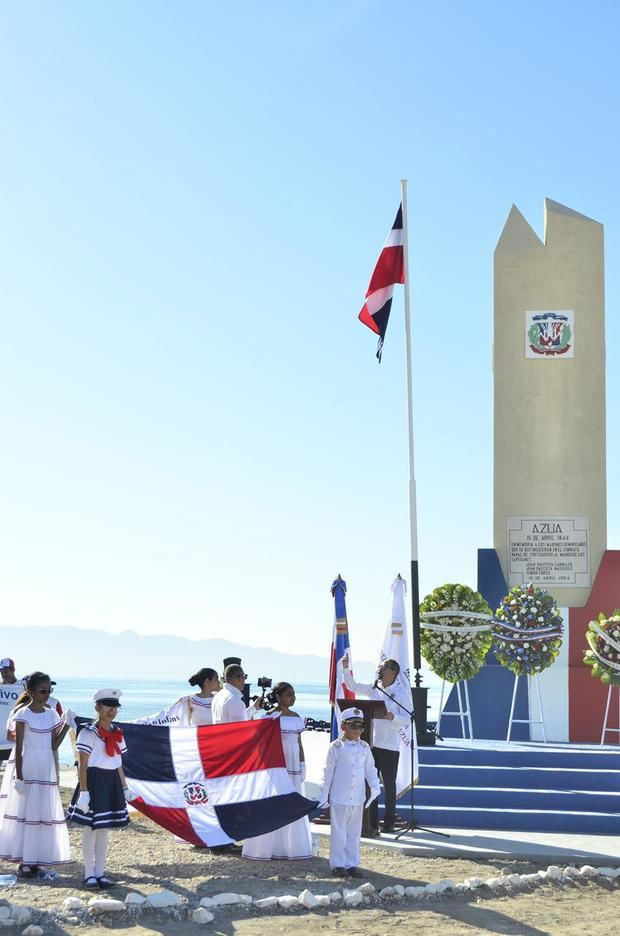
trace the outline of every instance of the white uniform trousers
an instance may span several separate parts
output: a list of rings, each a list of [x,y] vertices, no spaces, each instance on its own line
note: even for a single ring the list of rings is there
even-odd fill
[[[360,861],[360,844],[363,810],[363,805],[348,805],[330,804],[330,867],[335,868],[357,868]]]

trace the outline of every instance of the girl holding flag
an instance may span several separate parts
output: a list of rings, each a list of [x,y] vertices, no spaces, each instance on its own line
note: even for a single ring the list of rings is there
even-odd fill
[[[127,785],[122,768],[122,756],[127,750],[122,730],[112,723],[120,706],[119,699],[122,693],[119,689],[103,689],[95,692],[94,699],[98,720],[79,729],[76,746],[79,753],[79,783],[74,793],[67,815],[68,820],[83,826],[82,848],[85,868],[84,884],[86,888],[109,888],[114,884],[104,873],[107,854],[109,829],[126,827],[129,822],[126,800],[137,798]]]
[[[296,792],[303,795],[303,785],[305,778],[305,757],[300,734],[305,730],[305,719],[301,717],[293,710],[296,700],[295,690],[289,682],[279,682],[273,689],[267,698],[268,703],[276,706],[264,717],[271,718],[279,718],[282,743],[287,771]],[[308,859],[312,857],[312,842],[308,818],[305,816],[275,831],[248,839],[243,846],[243,857],[258,860],[285,859]]]

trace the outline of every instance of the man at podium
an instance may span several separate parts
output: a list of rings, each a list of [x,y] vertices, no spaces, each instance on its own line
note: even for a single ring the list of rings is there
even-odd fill
[[[349,657],[347,652],[342,659],[344,681],[348,689],[359,695],[384,702],[388,711],[384,717],[373,720],[372,754],[384,787],[384,798],[385,810],[382,831],[388,833],[396,831],[396,826],[405,822],[396,814],[396,781],[399,759],[400,740],[399,727],[409,723],[405,715],[405,711],[410,711],[412,703],[411,697],[404,687],[395,682],[400,672],[399,662],[390,658],[386,660],[378,667],[378,679],[372,684],[358,683],[354,678],[349,666]],[[370,819],[373,825],[378,829],[378,799],[369,808],[376,815]]]

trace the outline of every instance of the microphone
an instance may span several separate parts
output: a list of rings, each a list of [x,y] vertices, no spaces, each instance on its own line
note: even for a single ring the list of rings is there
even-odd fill
[[[377,688],[380,680],[379,678],[375,679],[375,680],[373,684],[373,688]]]

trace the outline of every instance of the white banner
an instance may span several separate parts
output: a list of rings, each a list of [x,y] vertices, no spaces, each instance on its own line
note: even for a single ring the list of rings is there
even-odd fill
[[[391,613],[385,633],[380,658],[382,662],[387,659],[394,659],[399,663],[400,671],[394,685],[402,689],[402,696],[408,699],[408,709],[412,708],[407,620],[405,607],[406,583],[399,575],[392,584],[392,604]],[[409,722],[400,726],[400,753],[397,780],[397,796],[404,794],[412,785],[411,762],[411,726]],[[413,783],[418,783],[418,763],[416,734],[414,730],[413,739],[414,762],[413,767]],[[402,711],[402,716],[405,720],[408,716]]]

